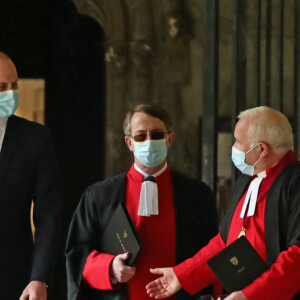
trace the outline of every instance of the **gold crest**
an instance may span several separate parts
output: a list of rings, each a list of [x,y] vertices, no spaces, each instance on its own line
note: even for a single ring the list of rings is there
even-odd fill
[[[126,229],[123,233],[123,237],[126,238],[127,238],[128,234],[127,235]]]
[[[234,265],[236,265],[234,266],[238,265],[238,260],[235,256],[231,258],[230,257],[230,262]]]

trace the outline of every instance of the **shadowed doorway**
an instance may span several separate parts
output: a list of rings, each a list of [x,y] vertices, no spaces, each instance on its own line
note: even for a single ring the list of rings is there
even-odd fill
[[[43,78],[45,83],[45,112],[44,117],[45,123],[51,130],[59,164],[64,199],[63,212],[62,236],[58,241],[60,245],[60,252],[56,264],[53,283],[49,284],[49,300],[54,299],[59,300],[66,299],[66,284],[64,251],[67,232],[70,220],[84,190],[90,184],[103,178],[104,170],[105,90],[104,39],[103,31],[98,23],[91,18],[78,13],[72,2],[68,0],[52,1],[48,0],[42,1],[29,0],[25,3],[21,0],[14,0],[1,5],[2,17],[0,21],[1,30],[0,35],[0,50],[8,54],[15,63],[20,78],[24,79]]]

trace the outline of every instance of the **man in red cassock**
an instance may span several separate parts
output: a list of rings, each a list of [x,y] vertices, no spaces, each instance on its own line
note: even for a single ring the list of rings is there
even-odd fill
[[[149,268],[162,266],[174,265],[190,256],[206,244],[217,233],[215,208],[211,190],[202,182],[196,181],[170,169],[167,163],[167,150],[171,147],[174,137],[171,120],[167,112],[158,106],[141,104],[129,111],[126,116],[124,123],[125,142],[134,155],[134,163],[128,172],[91,185],[85,192],[74,215],[70,227],[66,251],[68,287],[68,299],[72,300],[81,299],[127,299],[131,300],[150,299],[145,289],[146,283],[158,277],[149,272]],[[101,235],[115,209],[120,202],[124,203],[140,238],[143,249],[136,260],[135,267],[126,266],[127,252],[116,256],[101,251]],[[190,296],[187,292],[176,295],[176,299],[197,299],[198,296]]]
[[[195,255],[172,268],[157,268],[150,271],[154,274],[164,275],[146,286],[149,296],[159,299],[169,297],[182,288],[191,294],[216,281],[216,277],[206,262],[218,253],[240,236],[245,235],[248,240],[270,268],[242,290],[231,293],[224,299],[229,300],[277,300],[300,299],[300,165],[293,151],[293,137],[291,125],[283,114],[273,109],[266,107],[257,107],[241,112],[234,132],[235,142],[232,148],[232,160],[236,167],[243,173],[239,178],[234,189],[231,204],[220,227],[220,232],[204,247]]]

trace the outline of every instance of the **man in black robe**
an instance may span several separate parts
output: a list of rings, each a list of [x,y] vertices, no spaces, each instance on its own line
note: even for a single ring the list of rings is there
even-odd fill
[[[193,257],[172,268],[158,268],[151,272],[164,275],[147,285],[149,296],[161,299],[171,296],[182,288],[192,294],[209,284],[216,282],[216,277],[207,264],[208,260],[217,254],[243,234],[270,268],[241,290],[232,292],[225,300],[248,300],[300,299],[300,164],[293,151],[293,139],[292,128],[288,120],[282,113],[267,107],[257,107],[240,113],[234,132],[235,142],[232,149],[232,160],[236,167],[243,173],[239,178],[234,188],[231,204],[221,225],[219,234],[211,240],[209,244],[196,253]]]
[[[212,193],[208,186],[172,170],[167,165],[166,157],[168,148],[172,145],[174,135],[171,121],[167,112],[156,105],[139,105],[127,113],[124,123],[125,140],[130,150],[134,152],[134,163],[129,171],[90,186],[85,192],[74,215],[70,227],[66,250],[68,287],[68,300],[85,299],[124,299],[135,300],[148,298],[145,288],[146,281],[149,276],[149,268],[160,263],[176,263],[187,257],[200,246],[204,246],[216,231],[216,213]],[[115,209],[121,201],[125,204],[140,237],[143,248],[136,262],[136,267],[129,267],[125,265],[126,254],[121,254],[114,257],[101,251],[101,235]],[[158,200],[154,193],[142,192],[144,186],[154,188],[157,183]],[[192,297],[185,293],[181,293],[177,299],[196,299],[197,296]],[[148,175],[153,176],[156,183],[147,184]],[[144,198],[145,194],[149,194],[149,198]]]

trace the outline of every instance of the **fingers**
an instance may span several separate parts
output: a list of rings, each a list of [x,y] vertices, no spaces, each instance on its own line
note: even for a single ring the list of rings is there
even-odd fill
[[[29,295],[26,293],[26,294],[23,292],[19,299],[20,300],[27,300],[27,299]]]
[[[155,281],[155,280],[151,282],[146,285],[146,289],[148,290],[149,289],[154,288],[158,285],[157,284]]]
[[[135,269],[129,268],[131,269],[124,269],[123,272],[120,272],[117,277],[118,282],[122,283],[127,282],[135,275]]]
[[[161,275],[165,274],[164,273],[164,268],[159,268],[151,269],[150,267],[150,272],[154,274]]]
[[[123,253],[116,256],[116,259],[119,259],[124,261],[124,260],[128,259],[129,255],[129,253],[127,252],[125,253]]]
[[[149,289],[155,288],[153,289],[156,289],[160,286],[162,286],[160,279],[160,278],[157,279],[147,284],[146,287],[147,291]]]
[[[30,296],[27,287],[23,292],[19,299],[20,300],[27,300],[29,296]]]
[[[171,295],[171,293],[166,290],[161,284],[156,284],[154,287],[147,289],[147,292],[150,297],[155,297],[155,299],[162,299],[167,297]]]
[[[123,268],[119,269],[116,273],[116,278],[120,283],[127,282],[135,275],[135,267],[131,267],[125,266]]]
[[[164,287],[160,279],[161,278],[159,278],[155,280],[146,285],[147,292],[150,297],[155,297],[155,298],[159,296],[159,297],[164,296],[163,298],[168,296],[169,294],[167,290]],[[156,298],[159,299],[161,298]]]
[[[124,253],[118,255],[113,259],[110,270],[111,277],[121,283],[126,282],[127,282],[135,275],[135,271],[136,271],[135,267],[130,267],[125,265],[124,260],[128,259],[129,253]]]

